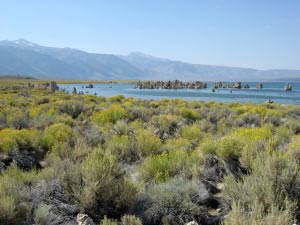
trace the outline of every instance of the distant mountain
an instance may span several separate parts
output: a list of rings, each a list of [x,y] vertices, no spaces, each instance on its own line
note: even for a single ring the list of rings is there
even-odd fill
[[[234,81],[238,80],[245,81],[253,81],[282,80],[300,77],[300,70],[260,70],[245,68],[193,64],[155,57],[137,52],[125,56],[106,54],[89,53],[75,49],[46,47],[22,39],[14,41],[0,41],[0,74],[19,74],[36,77],[42,79],[157,79],[162,80],[177,79],[182,80],[229,81]]]
[[[139,70],[126,61],[115,55],[90,53],[70,48],[56,48],[40,46],[22,39],[15,41],[0,41],[0,74],[23,74],[32,76],[43,79],[123,79],[138,79],[143,72]]]
[[[27,76],[15,75],[0,75],[0,80],[36,80],[36,78]]]
[[[235,81],[239,80],[244,81],[267,81],[277,79],[283,79],[293,77],[300,77],[300,70],[259,70],[247,68],[230,67],[206,65],[185,63],[183,62],[159,58],[143,54],[143,53],[136,52],[130,54],[127,56],[122,56],[122,58],[138,68],[142,70],[147,74],[152,74],[152,77],[156,79],[161,79],[162,77],[168,79],[193,80],[220,81],[220,80],[227,81]]]

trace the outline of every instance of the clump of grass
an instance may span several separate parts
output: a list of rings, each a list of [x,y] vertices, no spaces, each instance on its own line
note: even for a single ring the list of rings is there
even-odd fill
[[[140,219],[132,215],[124,215],[121,219],[121,225],[142,225],[142,223]]]
[[[201,161],[202,160],[198,153],[198,152],[189,153],[179,150],[174,150],[169,152],[165,152],[159,155],[155,155],[148,158],[141,166],[141,175],[144,181],[147,182],[153,181],[158,182],[164,182],[171,178],[175,176],[191,177],[199,173],[198,169]]]
[[[274,153],[270,155],[267,153],[261,153],[255,160],[251,175],[244,176],[242,180],[236,180],[232,177],[228,177],[225,179],[224,192],[225,198],[231,206],[232,210],[229,214],[229,218],[225,220],[225,224],[235,225],[244,224],[261,224],[261,222],[268,225],[275,224],[292,224],[293,214],[296,207],[295,199],[297,199],[300,185],[300,177],[298,171],[298,162],[290,157],[286,158]]]
[[[27,129],[17,130],[9,128],[5,128],[7,129],[0,130],[0,141],[1,139],[0,146],[0,152],[2,152],[6,153],[12,150],[20,150],[33,149],[37,149],[39,144],[39,132],[36,130],[31,130]]]
[[[151,155],[160,153],[162,149],[161,150],[162,146],[161,140],[154,134],[154,131],[150,130],[143,129],[139,129],[137,132],[136,137],[136,147],[137,153],[140,158],[146,157]]]
[[[93,114],[92,118],[94,122],[101,125],[101,124],[110,123],[115,123],[119,120],[124,119],[129,116],[128,115],[127,110],[118,104],[115,104],[110,106],[106,109],[105,109]]]
[[[71,127],[63,123],[57,123],[55,124],[54,124],[45,129],[45,130],[42,137],[42,143],[45,148],[50,149],[56,144],[58,143],[59,144],[64,143],[71,144],[72,140],[72,131]]]
[[[82,170],[83,184],[81,197],[81,203],[87,210],[91,210],[96,216],[113,215],[114,216],[126,211],[130,206],[136,194],[136,187],[125,177],[122,169],[114,156],[100,149],[95,149],[88,155],[82,164],[81,172]]]

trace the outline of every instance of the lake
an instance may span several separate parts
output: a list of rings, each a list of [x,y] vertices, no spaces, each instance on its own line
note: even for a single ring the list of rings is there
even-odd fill
[[[113,84],[94,84],[94,88],[90,89],[84,87],[88,84],[59,84],[59,88],[65,88],[67,92],[71,93],[74,86],[77,90],[77,92],[83,91],[84,93],[95,94],[95,93],[99,96],[103,96],[108,97],[122,94],[126,97],[131,97],[143,99],[151,99],[174,98],[181,98],[187,100],[215,101],[224,102],[233,102],[248,103],[246,102],[262,103],[269,99],[270,99],[277,103],[286,104],[300,104],[300,83],[290,83],[294,89],[288,93],[284,89],[285,82],[262,82],[265,88],[261,89],[256,89],[255,82],[248,82],[250,89],[232,89],[232,93],[230,93],[230,89],[218,89],[214,92],[211,90],[213,83],[208,82],[208,88],[199,90],[189,89],[168,90],[164,89],[156,89],[152,90],[148,89],[135,89],[133,84],[125,84],[121,83]]]

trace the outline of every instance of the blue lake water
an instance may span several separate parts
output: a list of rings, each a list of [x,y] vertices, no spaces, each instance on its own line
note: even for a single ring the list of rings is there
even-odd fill
[[[126,97],[133,97],[143,99],[151,99],[174,98],[181,98],[187,100],[215,101],[224,102],[236,102],[245,103],[247,102],[262,103],[269,99],[270,99],[277,103],[284,104],[300,104],[300,83],[290,83],[294,90],[287,92],[284,89],[285,83],[279,82],[267,82],[263,83],[264,87],[263,89],[256,89],[255,86],[256,83],[248,82],[250,89],[232,89],[232,93],[230,93],[230,89],[217,89],[213,93],[211,89],[213,83],[208,83],[208,88],[199,90],[187,89],[172,90],[158,89],[151,90],[147,89],[140,90],[134,88],[134,84],[94,84],[94,88],[90,89],[84,87],[88,84],[59,84],[59,88],[64,88],[71,93],[74,86],[77,90],[77,92],[83,91],[84,93],[95,94],[95,93],[99,96],[103,96],[108,97],[122,94]]]

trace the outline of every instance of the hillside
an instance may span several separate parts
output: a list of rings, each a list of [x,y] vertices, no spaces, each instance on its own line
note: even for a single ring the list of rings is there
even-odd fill
[[[22,39],[14,41],[0,41],[0,74],[20,74],[45,79],[147,79],[167,79],[217,81],[221,80],[232,81],[240,80],[247,81],[258,81],[281,80],[300,77],[300,70],[259,70],[248,68],[244,68],[220,66],[196,64],[192,64],[188,63],[155,57],[137,52],[125,56],[106,54],[90,53],[75,49],[69,48],[57,48],[41,46],[25,40]]]

